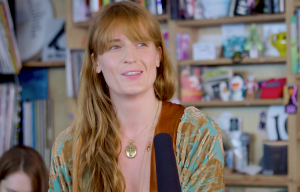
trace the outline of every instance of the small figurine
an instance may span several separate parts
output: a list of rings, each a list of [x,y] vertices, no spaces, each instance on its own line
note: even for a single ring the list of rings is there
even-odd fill
[[[249,51],[249,57],[252,58],[257,58],[258,56],[258,51],[262,51],[263,49],[263,48],[259,33],[258,34],[257,28],[255,24],[252,24],[251,26],[250,33],[246,40],[246,43],[244,49],[247,51]]]
[[[222,101],[229,101],[230,93],[230,92],[227,87],[227,83],[223,81],[219,84],[220,97]]]
[[[255,93],[258,89],[258,83],[254,81],[255,77],[254,75],[248,75],[247,80],[245,83],[246,83],[247,90],[246,99],[252,100],[256,97],[254,97]]]
[[[245,90],[244,82],[243,78],[239,75],[235,75],[230,81],[231,96],[231,100],[234,101],[242,101],[244,98],[244,88]]]

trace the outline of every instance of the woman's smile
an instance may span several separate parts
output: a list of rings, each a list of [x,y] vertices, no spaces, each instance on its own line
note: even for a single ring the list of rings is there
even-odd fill
[[[137,70],[133,70],[131,71],[130,71],[122,73],[122,76],[126,78],[132,79],[136,79],[140,78],[143,73],[143,71]]]

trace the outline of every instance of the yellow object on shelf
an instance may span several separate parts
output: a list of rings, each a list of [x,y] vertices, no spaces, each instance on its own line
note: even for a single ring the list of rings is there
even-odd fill
[[[281,57],[286,56],[286,32],[279,32],[281,33],[271,35],[270,38],[270,42],[279,52]],[[276,37],[276,39],[274,42],[274,37]]]

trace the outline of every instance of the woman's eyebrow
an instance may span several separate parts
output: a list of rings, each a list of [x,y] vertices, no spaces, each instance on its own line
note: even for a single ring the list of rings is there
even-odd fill
[[[110,42],[120,42],[122,40],[118,39],[114,39],[112,40],[108,41]]]

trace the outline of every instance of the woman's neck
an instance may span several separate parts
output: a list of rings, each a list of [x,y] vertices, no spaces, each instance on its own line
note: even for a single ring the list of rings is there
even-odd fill
[[[154,93],[154,91],[150,90],[148,92],[141,95],[136,96],[120,97],[116,97],[112,96],[111,98],[116,108],[117,118],[120,124],[120,128],[123,133],[128,136],[134,136],[141,131],[148,125],[151,124],[154,117],[157,111],[159,102]],[[159,116],[159,114],[156,115]]]

